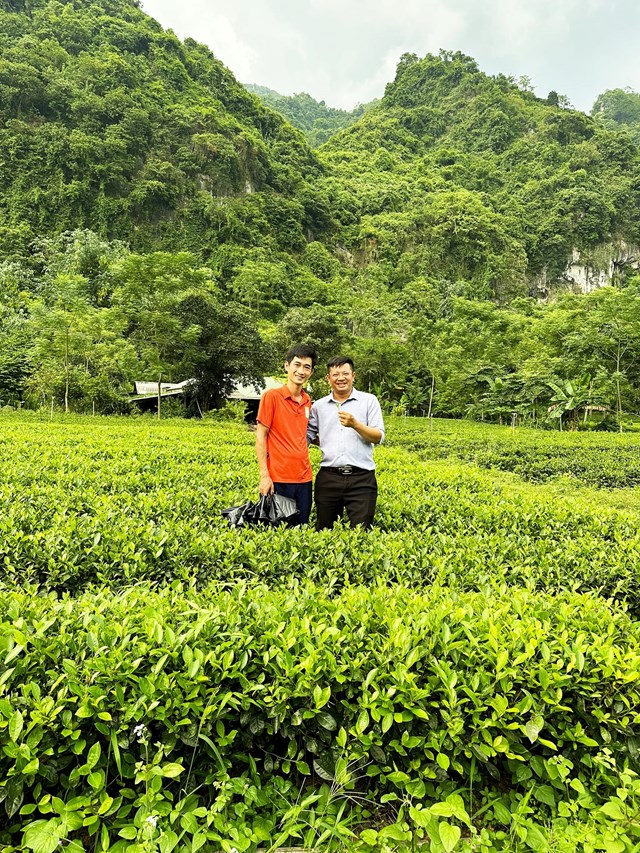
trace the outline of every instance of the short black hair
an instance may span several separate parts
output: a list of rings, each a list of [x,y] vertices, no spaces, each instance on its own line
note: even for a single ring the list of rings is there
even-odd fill
[[[290,348],[285,358],[285,363],[290,363],[295,358],[311,358],[312,362],[312,368],[315,368],[318,358],[317,352],[313,346],[302,344],[296,344]]]
[[[327,363],[327,371],[330,372],[330,368],[337,367],[347,364],[351,365],[350,366],[352,371],[355,371],[354,363],[351,357],[344,355],[338,355],[329,359]]]

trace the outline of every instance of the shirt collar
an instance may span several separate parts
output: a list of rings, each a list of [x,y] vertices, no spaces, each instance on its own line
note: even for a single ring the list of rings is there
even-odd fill
[[[300,404],[306,403],[306,401],[310,399],[305,389],[302,389],[302,395],[299,401],[294,398],[287,384],[284,384],[281,388],[281,393],[285,399],[291,399]]]
[[[355,387],[353,387],[349,397],[341,401],[337,401],[334,396],[332,390],[329,395],[329,400],[337,404],[339,403],[342,404],[350,400],[354,399],[358,399],[359,393]]]

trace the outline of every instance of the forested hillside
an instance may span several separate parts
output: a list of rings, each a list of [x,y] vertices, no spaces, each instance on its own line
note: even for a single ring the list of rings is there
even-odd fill
[[[0,398],[38,403],[54,396],[60,403],[83,406],[97,400],[99,409],[115,406],[136,375],[181,379],[195,374],[214,390],[200,401],[207,407],[219,397],[223,375],[260,376],[271,365],[264,342],[258,337],[256,305],[280,315],[295,291],[301,293],[300,305],[313,298],[326,286],[311,273],[306,257],[314,254],[313,238],[326,230],[330,218],[314,185],[322,167],[300,133],[244,89],[206,47],[166,32],[131,0],[68,3],[32,1],[1,3],[0,24],[0,279],[3,292]],[[253,296],[256,281],[265,288],[264,300]]]
[[[318,226],[308,184],[319,172],[319,164],[299,133],[248,93],[206,48],[189,39],[184,44],[139,10],[134,0],[90,3],[30,2],[9,4],[16,11],[2,14],[0,41],[2,51],[1,90],[3,171],[0,177],[4,252],[24,248],[36,234],[51,235],[67,229],[90,228],[109,238],[125,238],[135,250],[186,249],[207,256],[222,243],[290,249],[303,247],[309,229]]]
[[[597,98],[592,109],[591,114],[596,122],[607,129],[627,131],[634,142],[640,145],[640,94],[629,88],[608,90]]]
[[[379,392],[389,409],[455,415],[578,423],[589,405],[621,415],[640,409],[640,304],[636,246],[640,245],[640,157],[632,136],[563,106],[555,92],[543,101],[508,77],[487,77],[471,58],[458,53],[402,58],[382,100],[315,150],[292,124],[243,88],[205,46],[165,31],[132,1],[2,0],[0,20],[0,400],[97,411],[121,410],[134,378],[198,379],[197,412],[220,402],[232,377],[256,377],[276,368],[289,341],[315,342],[323,356],[344,348],[356,354],[360,384]],[[579,296],[565,275],[571,262],[615,285]],[[288,107],[319,133],[314,99],[295,95]]]
[[[504,77],[490,78],[480,72],[471,57],[443,52],[439,57],[404,55],[379,107],[370,111],[357,125],[333,137],[323,151],[328,165],[326,182],[335,192],[332,209],[343,227],[348,246],[362,257],[402,268],[401,279],[418,272],[435,271],[438,277],[464,283],[465,295],[505,302],[516,296],[529,296],[533,278],[542,274],[551,282],[560,279],[575,248],[587,259],[603,244],[621,239],[636,243],[640,240],[640,172],[637,148],[623,135],[604,131],[584,114],[542,101]]]
[[[321,145],[337,132],[351,125],[376,103],[360,104],[350,111],[328,107],[324,101],[319,102],[306,93],[298,93],[291,96],[285,96],[267,87],[253,84],[246,84],[245,88],[257,96],[267,105],[286,117],[294,126],[303,131],[307,139],[314,148]]]

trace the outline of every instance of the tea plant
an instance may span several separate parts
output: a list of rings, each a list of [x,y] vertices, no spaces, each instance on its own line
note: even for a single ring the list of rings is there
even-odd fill
[[[608,492],[529,485],[510,475],[486,471],[460,462],[420,461],[403,448],[377,448],[380,488],[377,529],[368,535],[340,529],[324,534],[304,531],[237,531],[227,528],[219,510],[248,499],[258,492],[252,435],[244,427],[178,422],[164,424],[118,421],[95,419],[54,425],[10,420],[4,426],[4,440],[13,448],[0,459],[0,561],[5,577],[73,593],[97,582],[117,588],[143,580],[161,583],[177,580],[228,583],[244,580],[277,582],[292,575],[341,586],[347,582],[369,583],[377,579],[423,587],[438,582],[473,590],[494,582],[549,590],[562,589],[591,590],[626,601],[637,612],[638,602],[637,566],[640,559],[640,505],[629,497],[616,508]]]
[[[0,703],[0,790],[8,825],[0,842],[42,850],[44,835],[117,851],[156,837],[170,850],[187,836],[228,849],[254,849],[260,841],[290,838],[342,840],[386,803],[395,809],[389,828],[374,829],[382,841],[427,837],[451,850],[471,820],[504,823],[517,836],[520,818],[543,820],[556,816],[583,822],[596,809],[630,808],[621,792],[625,777],[630,791],[637,763],[640,696],[640,630],[626,613],[593,596],[568,593],[554,597],[526,591],[459,593],[436,588],[420,594],[403,587],[353,587],[331,596],[310,583],[276,591],[255,585],[205,589],[132,587],[118,595],[96,590],[73,599],[5,588],[0,595],[0,642],[4,663]],[[329,798],[317,782],[336,781],[345,796]],[[362,769],[354,783],[345,776],[345,764]],[[371,831],[361,840],[378,842]]]
[[[435,420],[431,423],[423,418],[393,419],[390,443],[412,450],[425,458],[457,459],[489,468],[512,472],[530,482],[544,482],[565,475],[587,484],[607,488],[633,487],[640,484],[640,434],[636,432],[623,434],[543,431],[539,429],[501,427],[462,421]]]
[[[387,445],[376,449],[380,496],[375,530],[234,530],[225,524],[219,510],[255,495],[258,481],[251,432],[237,423],[71,418],[52,423],[35,417],[1,415],[0,423],[0,725],[0,845],[4,851],[133,853],[272,850],[292,843],[319,850],[467,852],[629,853],[640,845],[640,635],[639,630],[640,500],[633,490],[602,487],[635,482],[637,436],[536,433],[448,422],[390,419]]]

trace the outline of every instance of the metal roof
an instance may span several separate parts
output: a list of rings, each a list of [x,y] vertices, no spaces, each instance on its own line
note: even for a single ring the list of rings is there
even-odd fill
[[[236,400],[259,400],[265,390],[282,387],[283,383],[271,377],[262,377],[265,384],[264,390],[252,385],[243,385],[239,383],[234,383],[234,390],[229,394],[227,399]]]
[[[233,391],[226,398],[232,400],[259,400],[265,390],[283,387],[283,382],[272,377],[263,377],[264,388],[257,387],[252,384],[245,385],[238,382],[234,383]],[[132,400],[149,399],[158,397],[158,383],[151,381],[134,381],[134,395],[128,399]],[[195,380],[188,379],[178,383],[170,383],[164,382],[160,383],[160,397],[177,396],[183,394]]]
[[[130,397],[130,400],[134,400],[156,398],[158,395],[158,382],[148,381],[134,381],[134,395]],[[193,379],[188,379],[178,383],[172,383],[160,382],[160,397],[172,396],[176,396],[184,393],[195,380]]]

